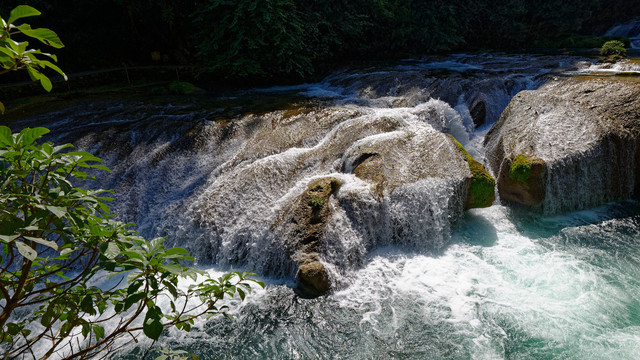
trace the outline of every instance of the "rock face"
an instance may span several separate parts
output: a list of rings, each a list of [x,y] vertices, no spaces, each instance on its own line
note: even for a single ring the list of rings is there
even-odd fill
[[[447,242],[451,224],[462,215],[464,209],[477,206],[469,200],[474,176],[467,158],[452,139],[409,111],[393,109],[386,117],[384,112],[341,112],[347,119],[335,116],[323,118],[332,129],[321,134],[323,123],[304,115],[296,115],[295,121],[286,118],[286,126],[256,127],[250,138],[243,142],[241,150],[220,168],[222,173],[208,187],[212,190],[202,194],[193,203],[194,216],[200,227],[211,230],[207,236],[216,236],[215,240],[207,243],[216,246],[217,261],[232,263],[249,258],[257,272],[286,276],[295,275],[301,290],[310,295],[319,295],[335,287],[348,271],[362,264],[368,251],[376,246],[399,243],[431,250],[440,249]],[[312,137],[319,132],[322,136],[304,139],[308,132]],[[481,206],[491,203],[486,199]]]
[[[630,197],[639,190],[640,158],[640,83],[630,80],[584,79],[574,78],[551,82],[534,91],[524,91],[515,96],[485,138],[488,162],[498,181],[498,189],[501,199],[539,208],[549,214],[571,211],[600,205],[605,202]]]
[[[296,262],[298,269],[296,276],[303,291],[311,295],[319,295],[326,292],[330,289],[330,280],[325,268],[321,261],[319,252],[323,249],[324,236],[334,211],[330,199],[331,195],[335,193],[342,184],[340,180],[334,177],[325,177],[312,182],[303,193],[296,198],[282,213],[276,224],[287,254]]]

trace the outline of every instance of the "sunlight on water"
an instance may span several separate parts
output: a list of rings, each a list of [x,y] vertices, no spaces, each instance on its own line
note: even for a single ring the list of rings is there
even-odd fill
[[[186,107],[145,105],[113,106],[99,113],[93,105],[56,113],[51,129],[78,138],[77,147],[97,153],[114,171],[101,184],[116,191],[115,212],[139,224],[139,231],[147,237],[168,236],[168,245],[186,247],[212,274],[239,268],[263,271],[268,289],[257,289],[242,305],[238,299],[229,300],[235,318],[217,318],[197,323],[191,333],[169,332],[159,345],[187,350],[205,359],[636,359],[640,352],[640,204],[625,202],[550,218],[498,205],[462,212],[460,179],[442,177],[413,180],[380,197],[351,172],[359,155],[357,147],[397,140],[409,145],[426,144],[430,152],[421,161],[446,147],[446,137],[438,133],[432,142],[410,142],[440,131],[454,135],[478,161],[484,160],[483,137],[517,91],[536,88],[558,74],[584,73],[601,66],[580,58],[490,54],[452,56],[442,59],[404,61],[401,65],[347,71],[331,75],[321,83],[253,90],[232,98],[240,102],[253,96],[297,96],[307,100],[289,106],[238,112],[224,121],[210,121],[211,113]],[[344,184],[330,201],[336,212],[328,225],[325,258],[334,261],[326,265],[337,289],[326,296],[306,300],[294,292],[295,265],[280,247],[273,225],[278,214],[314,180],[324,176],[334,176]],[[394,163],[401,178],[418,162],[398,155]],[[120,355],[126,359],[137,359],[149,342],[129,345]],[[471,105],[481,101],[483,109],[473,120]]]
[[[200,325],[200,330],[167,342],[168,346],[183,346],[210,359],[229,356],[240,358],[299,359],[315,358],[384,359],[496,359],[519,358],[552,359],[635,359],[640,347],[640,236],[638,204],[624,203],[553,218],[513,212],[500,206],[469,212],[455,231],[452,244],[436,256],[414,253],[395,247],[381,248],[371,254],[365,267],[349,275],[349,286],[328,296],[315,299],[299,299],[288,286],[278,285],[278,279],[270,279],[267,290],[258,292],[238,313],[234,320],[220,319]]]

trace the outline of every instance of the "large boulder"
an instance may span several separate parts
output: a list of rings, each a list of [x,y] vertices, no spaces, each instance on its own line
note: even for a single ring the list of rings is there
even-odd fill
[[[490,194],[479,201],[475,189],[476,169],[460,144],[407,110],[355,114],[337,109],[348,118],[333,124],[333,129],[323,134],[318,131],[321,125],[301,117],[287,122],[288,126],[266,127],[255,131],[233,158],[220,167],[221,172],[192,205],[195,220],[199,226],[210,231],[202,237],[204,246],[212,246],[218,262],[236,263],[248,258],[256,272],[295,277],[300,289],[308,295],[319,295],[337,286],[349,271],[360,266],[369,250],[377,246],[399,243],[431,250],[441,249],[448,239],[451,224],[468,208],[491,205],[494,183],[485,184],[484,194]],[[305,136],[312,136],[314,141],[303,140]]]
[[[485,138],[488,164],[498,180],[498,189],[500,199],[538,208],[549,214],[571,211],[596,206],[606,202],[630,197],[637,192],[639,183],[640,97],[640,83],[633,80],[572,78],[553,81],[534,91],[523,91],[515,96]]]

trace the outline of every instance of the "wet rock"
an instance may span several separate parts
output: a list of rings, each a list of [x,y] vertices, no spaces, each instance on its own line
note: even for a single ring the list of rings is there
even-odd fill
[[[452,141],[455,145],[468,164],[471,176],[467,178],[467,196],[465,200],[465,209],[490,207],[492,205],[495,199],[495,179],[489,174],[484,165],[477,162],[453,136],[449,136]]]
[[[545,192],[546,168],[544,160],[536,158],[529,159],[524,155],[520,154],[511,159],[507,159],[503,162],[498,183],[498,190],[502,199],[517,202],[525,205],[534,206],[540,205],[545,197]]]
[[[486,118],[487,114],[486,103],[482,99],[476,98],[471,104],[469,108],[471,117],[475,126],[478,127],[484,125]]]
[[[281,214],[276,224],[277,232],[285,250],[298,267],[296,278],[305,292],[311,295],[320,295],[330,290],[330,279],[320,259],[319,253],[322,249],[324,236],[333,213],[333,207],[330,201],[331,195],[337,191],[342,184],[340,180],[334,177],[324,177],[316,180],[309,184],[306,190],[295,199]]]
[[[296,278],[300,282],[302,291],[308,294],[317,295],[323,294],[329,291],[331,287],[327,272],[323,264],[319,261],[315,261],[315,262],[304,264],[300,266]]]
[[[564,79],[549,83],[534,91],[524,91],[515,96],[486,137],[485,143],[489,165],[498,178],[498,188],[501,199],[539,208],[549,214],[578,210],[599,205],[606,202],[630,197],[637,192],[636,185],[640,179],[640,154],[638,150],[640,137],[640,83],[630,80],[598,79]],[[518,157],[527,159],[530,169],[527,177],[518,176]]]
[[[465,161],[459,157],[453,145],[445,134],[434,131],[430,126],[414,131],[399,131],[384,137],[378,137],[368,138],[356,143],[345,152],[345,172],[351,172],[359,178],[372,184],[375,191],[379,196],[383,196],[385,192],[391,193],[398,188],[428,178],[456,178],[463,181],[469,174]]]

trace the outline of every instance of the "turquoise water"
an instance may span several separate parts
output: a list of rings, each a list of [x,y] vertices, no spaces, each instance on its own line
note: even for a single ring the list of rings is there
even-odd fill
[[[218,318],[200,325],[199,329],[164,342],[164,346],[186,349],[204,359],[232,358],[245,359],[636,359],[640,353],[640,203],[628,201],[562,216],[545,217],[500,206],[469,211],[454,231],[451,244],[439,254],[423,254],[397,247],[379,249],[371,254],[365,267],[351,275],[348,286],[327,296],[314,299],[304,299],[297,296],[291,287],[269,278],[267,290],[255,292],[249,301],[239,308],[233,319]]]

